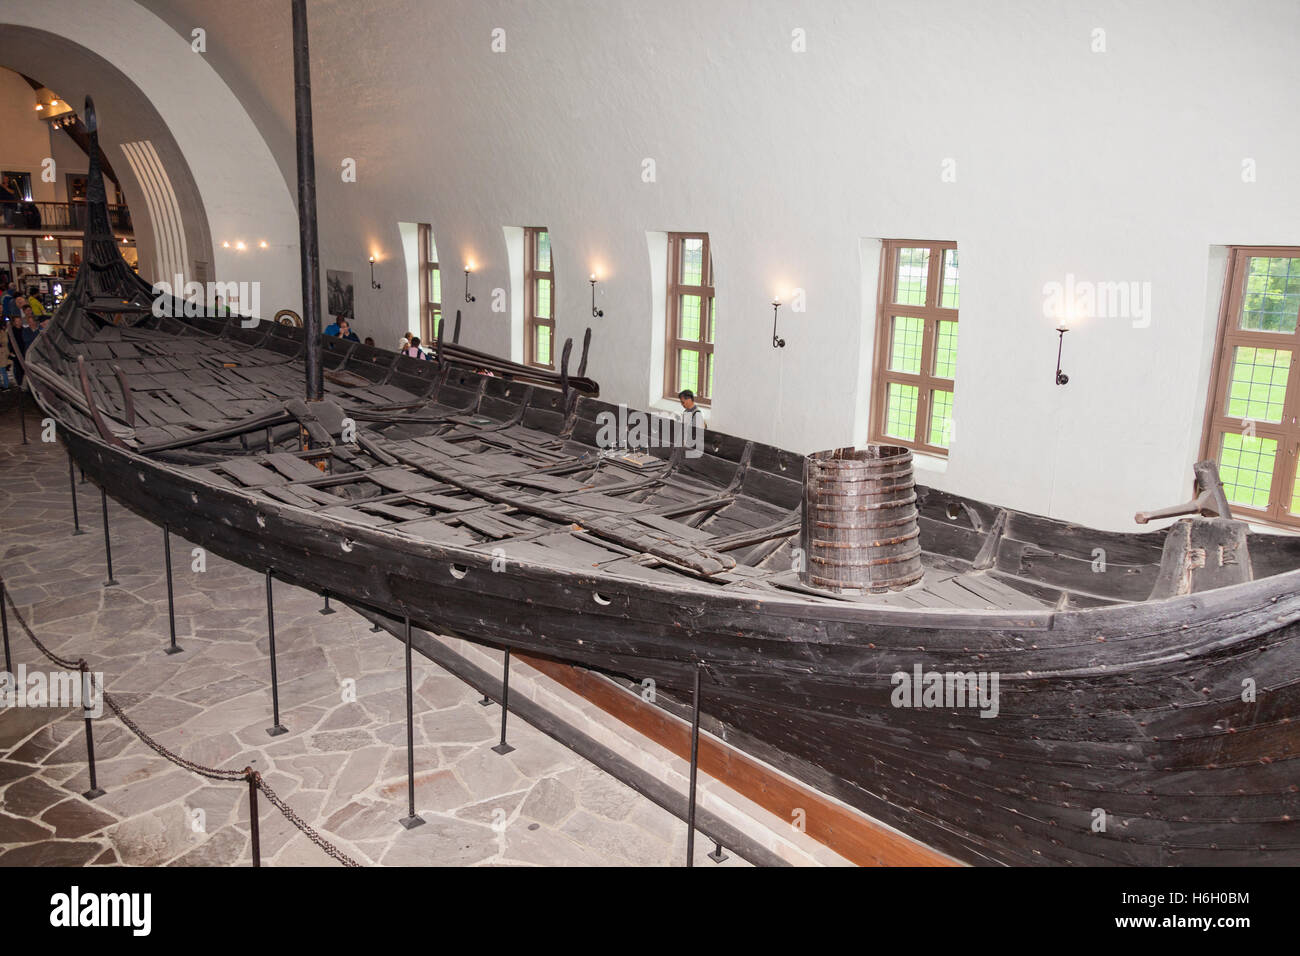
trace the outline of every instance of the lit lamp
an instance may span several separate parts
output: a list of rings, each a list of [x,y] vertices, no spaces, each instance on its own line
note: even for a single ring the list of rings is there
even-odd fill
[[[1061,359],[1062,355],[1064,334],[1069,331],[1067,320],[1063,319],[1056,329],[1059,333],[1058,348],[1058,356],[1055,377],[1056,385],[1061,386],[1066,385],[1069,380],[1068,375],[1061,370]]]
[[[597,310],[595,296],[595,287],[598,280],[596,273],[590,273],[589,281],[591,285],[592,297],[592,317],[597,318],[603,317],[603,310]]]
[[[784,348],[786,344],[784,339],[777,335],[777,319],[779,308],[781,303],[779,298],[774,298],[771,303],[773,307],[773,334],[772,343],[774,348]]]
[[[375,265],[375,256],[371,255],[369,259],[371,275],[371,287],[376,290],[381,289],[381,284],[375,280],[374,263]]]
[[[476,301],[476,297],[470,294],[469,287],[469,279],[474,266],[472,262],[467,262],[464,269],[465,279],[465,302],[471,303]]]

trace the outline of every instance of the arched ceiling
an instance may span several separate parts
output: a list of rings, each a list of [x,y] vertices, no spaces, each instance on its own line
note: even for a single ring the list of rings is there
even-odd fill
[[[95,96],[104,151],[116,159],[122,157],[122,143],[151,140],[173,184],[185,226],[190,259],[210,262],[209,279],[260,282],[263,309],[300,308],[296,207],[285,174],[243,105],[204,55],[197,54],[173,28],[134,0],[103,0],[93,5],[67,0],[46,0],[40,4],[0,0],[0,64],[38,79],[79,105],[88,92]],[[143,195],[139,183],[126,186],[133,200]],[[130,177],[125,162],[116,165],[123,178]],[[245,241],[248,252],[236,252],[236,240]],[[292,97],[291,69],[283,67]]]
[[[195,257],[211,261],[211,244],[206,215],[190,168],[170,131],[141,89],[104,58],[55,34],[22,26],[9,26],[0,32],[0,65],[37,81],[60,94],[83,117],[85,95],[94,96],[100,127],[100,144],[118,176],[133,207],[137,245],[140,250],[142,273],[150,277],[148,265],[154,261],[154,233],[145,207],[143,186],[135,179],[130,164],[122,160],[121,144],[149,139],[165,163],[182,212],[187,242]]]

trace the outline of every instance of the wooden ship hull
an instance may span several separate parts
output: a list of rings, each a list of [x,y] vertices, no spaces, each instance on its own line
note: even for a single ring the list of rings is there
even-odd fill
[[[646,682],[678,701],[687,699],[698,667],[708,724],[725,740],[960,861],[973,864],[1300,864],[1300,727],[1291,719],[1300,701],[1300,538],[1249,533],[1225,518],[1181,521],[1170,530],[1127,534],[1096,531],[917,486],[915,506],[922,580],[899,589],[837,591],[811,585],[795,568],[804,522],[805,456],[710,430],[699,458],[679,447],[636,452],[606,447],[600,431],[620,407],[594,397],[594,383],[562,373],[554,384],[504,366],[485,376],[475,356],[424,362],[325,339],[325,402],[301,402],[303,332],[212,317],[156,318],[153,293],[118,258],[92,170],[86,261],[70,295],[28,356],[28,383],[78,465],[119,502],[204,548],[289,582],[441,632]],[[996,704],[980,708],[919,692],[951,674],[997,676]],[[902,700],[902,677],[916,678],[917,700]]]

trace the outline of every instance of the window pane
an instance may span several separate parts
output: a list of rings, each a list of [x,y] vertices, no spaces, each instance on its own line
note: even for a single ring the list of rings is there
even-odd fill
[[[678,337],[683,340],[700,341],[700,321],[701,297],[693,295],[682,295],[680,299],[680,313],[678,331]]]
[[[896,316],[892,318],[892,329],[889,370],[913,374],[919,374],[921,370],[921,357],[924,320],[919,318]]]
[[[952,429],[952,414],[953,392],[940,390],[931,391],[932,409],[929,444],[945,448],[949,447]]]
[[[60,261],[58,244],[58,240],[53,240],[37,239],[39,263],[56,264]]]
[[[428,261],[432,263],[437,263],[439,260],[435,241],[432,233],[430,230],[428,241],[429,245],[428,252]]]
[[[5,237],[0,237],[0,263],[9,263],[8,244],[8,239]]]
[[[888,382],[886,414],[884,430],[886,435],[910,441],[915,440],[916,409],[918,390],[916,386]]]
[[[1244,330],[1289,333],[1295,333],[1297,326],[1297,316],[1300,311],[1300,259],[1249,257],[1239,327]]]
[[[1228,392],[1227,415],[1244,420],[1275,422],[1281,421],[1292,352],[1288,350],[1238,347],[1234,349],[1232,375]]]
[[[543,272],[551,272],[551,253],[549,236],[549,232],[542,231],[537,234],[536,247],[536,270]]]
[[[955,363],[957,343],[957,322],[941,320],[937,324],[936,344],[933,375],[950,379],[955,378]]]
[[[1220,474],[1228,502],[1260,510],[1267,510],[1278,442],[1272,438],[1255,437],[1234,433],[1223,433],[1220,447]]]
[[[544,325],[537,325],[535,329],[535,357],[538,364],[550,365],[552,361],[551,354],[551,327]]]
[[[81,239],[61,239],[61,252],[64,264],[80,265],[82,260],[81,257],[82,253],[83,243]]]
[[[716,299],[709,299],[709,317],[707,338],[706,341],[711,344],[714,342],[716,315]]]
[[[432,318],[431,322],[432,336],[435,341],[442,322],[442,312],[438,309],[434,307],[431,311]],[[433,343],[427,343],[421,342],[422,348]]]
[[[12,244],[13,260],[16,263],[31,263],[34,261],[32,240],[25,238],[20,238],[16,237],[11,240]]]
[[[551,302],[552,282],[548,279],[536,279],[535,312],[536,317],[546,319],[551,318]]]
[[[430,272],[430,291],[431,301],[435,303],[441,303],[442,297],[441,293],[440,270],[434,267]]]
[[[926,304],[926,293],[928,277],[930,250],[926,248],[897,249],[897,268],[894,287],[894,303],[922,305]]]
[[[958,262],[956,249],[948,249],[944,251],[940,298],[940,305],[945,308],[958,309]]]
[[[698,286],[703,284],[703,240],[698,238],[689,238],[682,240],[681,265],[681,275],[680,284]]]
[[[703,390],[705,399],[710,399],[713,392],[713,379],[714,357],[712,353],[705,353],[706,371],[706,382]]]
[[[700,389],[699,384],[699,362],[701,353],[695,350],[689,350],[684,349],[678,351],[678,390],[690,390],[698,393]]]

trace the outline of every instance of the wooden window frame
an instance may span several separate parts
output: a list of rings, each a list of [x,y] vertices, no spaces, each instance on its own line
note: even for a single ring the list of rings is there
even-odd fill
[[[946,250],[958,248],[956,241],[914,240],[883,240],[876,326],[869,439],[873,443],[903,446],[931,456],[946,458],[950,449],[929,443],[932,413],[931,390],[952,391],[955,405],[955,379],[936,376],[933,372],[939,320],[958,322],[959,310],[941,307],[943,262]],[[893,301],[896,278],[898,250],[923,248],[930,249],[925,305],[905,305]],[[892,345],[893,319],[900,316],[923,319],[922,344],[919,375],[889,369]],[[912,442],[884,433],[890,382],[917,387],[916,428]]]
[[[444,319],[441,301],[432,301],[432,274],[440,271],[440,265],[434,254],[436,246],[433,240],[432,228],[430,224],[420,224],[418,230],[419,287],[420,307],[420,335],[422,347],[431,348],[436,341],[437,331],[435,319]]]
[[[525,364],[554,370],[555,366],[556,345],[555,330],[555,283],[553,246],[551,252],[551,270],[544,271],[537,268],[537,247],[540,234],[549,232],[548,227],[525,227],[524,312]],[[550,363],[544,363],[537,360],[536,349],[537,330],[540,326],[550,329]],[[545,279],[550,279],[549,308],[549,318],[537,316],[537,282]]]
[[[1294,530],[1300,528],[1300,515],[1289,510],[1300,454],[1300,322],[1295,333],[1245,331],[1237,327],[1250,258],[1300,258],[1300,246],[1232,246],[1229,251],[1212,367],[1203,425],[1199,459],[1219,461],[1223,432],[1242,433],[1247,420],[1226,415],[1227,400],[1237,346],[1288,350],[1292,353],[1281,422],[1254,421],[1255,437],[1276,439],[1277,447],[1267,509],[1260,510],[1230,501],[1233,515],[1256,523]]]
[[[689,389],[693,392],[695,403],[706,408],[712,406],[712,395],[706,391],[709,369],[713,361],[715,345],[707,340],[710,317],[714,308],[714,277],[709,236],[703,232],[668,233],[668,271],[665,360],[664,367],[664,399],[676,400],[680,391]],[[689,239],[702,239],[702,285],[686,285],[681,282],[682,243]],[[680,304],[682,295],[695,295],[701,298],[700,340],[682,339],[679,334]],[[701,356],[699,381],[695,387],[678,381],[678,352],[685,349],[699,352]]]

